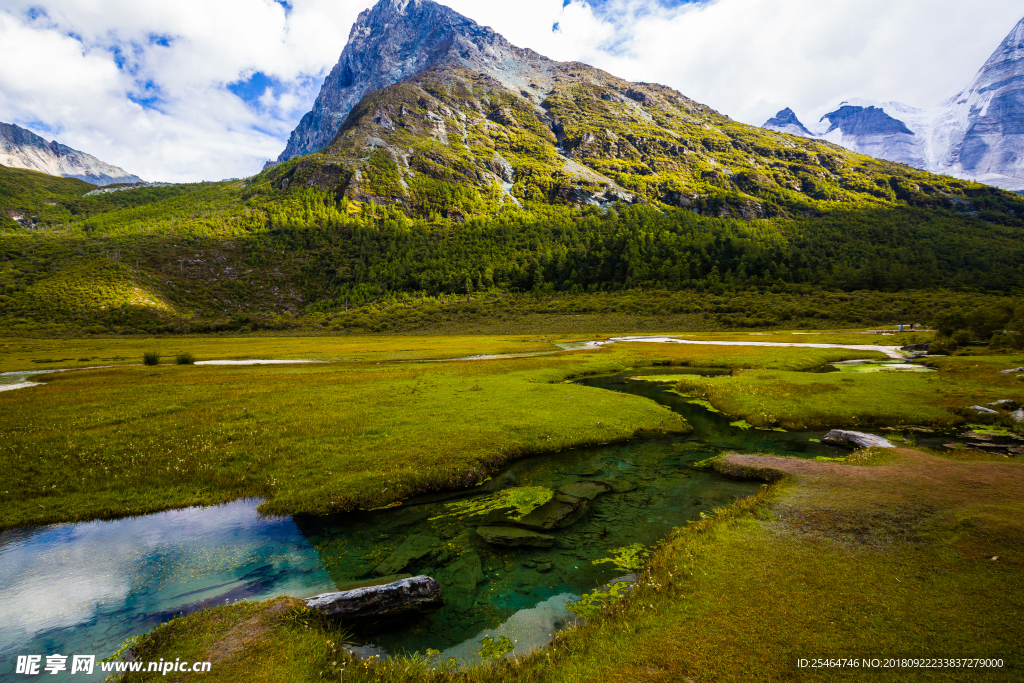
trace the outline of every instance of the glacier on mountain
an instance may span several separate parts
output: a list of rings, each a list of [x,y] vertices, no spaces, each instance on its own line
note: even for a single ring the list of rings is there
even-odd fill
[[[1006,37],[978,72],[970,84],[951,98],[930,109],[917,108],[895,101],[882,102],[864,99],[846,100],[815,124],[804,126],[790,109],[785,109],[764,124],[765,128],[828,141],[858,152],[935,172],[980,182],[1015,191],[1024,191],[1024,22],[1023,18]]]

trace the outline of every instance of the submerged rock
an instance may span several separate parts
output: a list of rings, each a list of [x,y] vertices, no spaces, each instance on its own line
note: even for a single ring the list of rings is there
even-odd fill
[[[386,584],[339,592],[321,594],[305,600],[307,606],[329,616],[346,619],[384,618],[415,611],[426,611],[439,607],[442,603],[440,584],[436,580],[428,576],[416,576]]]
[[[447,567],[439,576],[439,580],[445,587],[445,602],[460,614],[469,611],[475,603],[478,585],[484,581],[485,577],[481,560],[479,555],[472,553],[461,557]]]
[[[559,488],[558,492],[565,495],[588,500],[592,500],[599,495],[612,491],[612,486],[599,480],[592,481],[580,481],[565,485]]]
[[[609,486],[614,493],[621,493],[630,491],[636,488],[636,485],[624,479],[616,477],[609,477],[597,481]]]
[[[399,573],[414,561],[421,559],[434,552],[440,547],[440,539],[434,536],[415,534],[408,538],[382,562],[374,569],[374,573],[380,575],[387,575]]]
[[[476,529],[477,534],[484,540],[491,544],[515,547],[524,546],[546,548],[552,547],[556,539],[552,536],[521,528],[508,526],[481,526]]]
[[[853,448],[868,448],[872,447],[887,448],[894,448],[895,446],[885,438],[875,435],[861,432],[833,429],[821,440],[827,443]]]
[[[515,522],[516,525],[537,530],[551,530],[567,527],[575,523],[585,515],[589,508],[588,500],[560,493],[552,500]]]

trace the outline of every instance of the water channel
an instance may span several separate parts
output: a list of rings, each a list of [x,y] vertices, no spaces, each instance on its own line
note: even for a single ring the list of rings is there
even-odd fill
[[[728,370],[673,367],[637,370],[581,380],[580,384],[645,396],[681,414],[695,428],[691,435],[637,439],[518,460],[480,487],[440,499],[411,501],[390,510],[322,517],[262,518],[254,511],[259,501],[240,501],[217,507],[185,509],[120,520],[21,529],[0,533],[0,671],[19,654],[109,654],[126,638],[180,614],[223,603],[285,595],[304,596],[351,587],[382,576],[429,574],[442,583],[446,606],[400,627],[383,628],[365,636],[365,642],[391,653],[439,650],[466,663],[473,661],[484,635],[507,635],[521,652],[542,644],[571,619],[565,603],[623,573],[604,559],[630,544],[653,545],[675,527],[756,491],[759,483],[732,480],[691,465],[722,451],[763,452],[803,457],[840,456],[848,452],[816,442],[824,432],[779,432],[737,428],[727,419],[668,391],[673,385],[629,379],[636,374],[728,374]],[[511,487],[557,488],[583,481],[609,481],[615,489],[593,499],[586,515],[567,528],[546,532],[557,537],[551,548],[512,548],[488,544],[474,532],[481,519],[465,513],[465,502]]]

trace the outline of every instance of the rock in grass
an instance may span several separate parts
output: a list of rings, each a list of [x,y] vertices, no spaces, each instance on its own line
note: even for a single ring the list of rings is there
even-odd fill
[[[521,528],[508,526],[481,526],[476,528],[476,532],[483,540],[496,545],[515,547],[524,546],[546,548],[552,547],[556,539],[552,536]]]
[[[891,442],[884,438],[876,435],[853,431],[833,429],[821,440],[827,443],[853,448],[868,448],[872,447],[885,448],[893,448],[895,447]]]
[[[978,405],[973,405],[969,408],[980,414],[998,414],[998,411],[985,407]]]
[[[1018,403],[1012,399],[1002,399],[986,405],[991,408],[993,408],[1011,411],[1015,410],[1020,407]]]
[[[1024,367],[1016,367],[1018,368],[1015,368],[999,371],[1004,374],[1024,371]]]
[[[436,580],[428,576],[416,576],[387,584],[339,592],[321,594],[305,600],[307,607],[317,610],[326,615],[343,619],[385,618],[416,611],[426,611],[439,607],[442,603],[440,586]]]
[[[1024,423],[1024,408],[1018,410],[1011,414],[1011,416],[1016,422],[1020,423]]]
[[[606,493],[612,490],[612,486],[599,480],[594,481],[580,481],[565,485],[558,489],[559,493],[577,498],[592,500],[601,494]]]

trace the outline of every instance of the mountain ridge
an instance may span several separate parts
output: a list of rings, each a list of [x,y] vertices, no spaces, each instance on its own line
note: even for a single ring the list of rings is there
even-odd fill
[[[585,64],[555,61],[511,45],[504,38],[429,0],[385,0],[361,15],[334,71],[340,73],[372,42],[376,54],[392,54],[408,44],[439,45],[436,61],[415,60],[417,72],[371,91],[372,73],[360,82],[368,90],[350,110],[331,141],[315,153],[293,157],[249,180],[250,193],[287,193],[313,187],[349,201],[400,206],[411,215],[468,216],[491,213],[506,205],[525,206],[531,202],[607,206],[620,202],[665,205],[717,216],[755,218],[818,215],[839,206],[886,205],[904,198],[924,206],[953,206],[968,185],[853,153],[829,140],[800,139],[737,122],[670,88],[655,84],[630,82]],[[460,27],[485,40],[487,51],[463,41],[444,32]],[[326,101],[336,82],[328,79],[317,101]],[[841,122],[829,136],[840,136],[846,124]],[[788,123],[802,126],[790,110]],[[416,17],[434,17],[434,25]]]
[[[0,122],[0,165],[38,171],[51,175],[82,180],[94,185],[103,186],[119,183],[140,183],[142,179],[118,167],[103,161],[90,154],[73,149],[54,140],[50,142],[29,130],[16,125]]]

